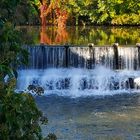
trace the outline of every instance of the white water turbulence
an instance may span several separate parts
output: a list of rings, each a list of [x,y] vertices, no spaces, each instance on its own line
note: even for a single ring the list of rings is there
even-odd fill
[[[33,85],[44,88],[45,95],[56,94],[60,96],[80,97],[83,96],[91,96],[100,95],[98,96],[111,95],[125,93],[134,93],[140,91],[140,48],[136,47],[128,47],[130,46],[122,47],[115,47],[107,46],[103,47],[99,46],[85,47],[76,47],[57,46],[53,47],[43,46],[38,46],[34,47],[27,47],[30,54],[29,61],[29,66],[25,67],[21,67],[18,72],[18,76],[17,89],[19,91],[26,91],[29,85]]]
[[[60,96],[80,97],[83,96],[93,96],[97,95],[101,96],[118,94],[123,93],[132,93],[138,91],[140,88],[140,72],[138,71],[124,71],[126,70],[120,71],[115,71],[108,68],[106,68],[102,66],[98,66],[94,68],[96,69],[89,69],[73,68],[65,69],[67,68],[62,68],[56,69],[56,68],[41,70],[33,70],[29,69],[25,70],[19,70],[18,74],[17,85],[17,90],[20,91],[25,91],[29,85],[33,85],[40,86],[45,89],[45,95],[56,94]]]

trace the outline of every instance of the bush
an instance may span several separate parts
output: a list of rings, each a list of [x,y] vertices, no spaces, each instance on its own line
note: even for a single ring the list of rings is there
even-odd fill
[[[27,64],[28,56],[28,55],[27,51],[22,48],[21,47],[21,42],[19,38],[20,37],[19,32],[16,31],[14,27],[11,23],[7,23],[2,26],[0,34],[0,140],[43,140],[43,138],[41,132],[41,126],[40,128],[41,123],[46,124],[48,122],[47,118],[42,116],[42,112],[37,108],[35,101],[31,94],[27,93],[20,93],[20,94],[15,92],[16,81],[16,77],[18,76],[16,71],[18,67],[22,64]],[[56,140],[56,136],[54,134],[50,134],[44,139],[49,140]],[[38,94],[42,93],[43,89],[41,87],[33,88],[35,89],[31,89]],[[4,78],[8,76],[7,80]]]
[[[39,120],[42,116],[42,114],[38,109],[33,98],[30,94],[22,93],[23,94],[18,94],[13,91],[10,90],[10,92],[6,92],[6,94],[1,91],[0,95],[0,139],[3,140],[25,140],[42,140],[41,129],[38,122],[39,122]],[[8,88],[7,91],[9,90]]]
[[[12,78],[11,80],[6,83],[0,83],[0,139],[3,140],[43,140],[43,139],[41,132],[40,124],[47,124],[48,122],[47,118],[43,116],[41,111],[39,111],[34,100],[33,96],[30,94],[25,93],[21,93],[19,94],[14,92],[14,90],[16,79]],[[56,136],[54,134],[50,134],[45,138],[44,139],[47,140],[56,140]]]

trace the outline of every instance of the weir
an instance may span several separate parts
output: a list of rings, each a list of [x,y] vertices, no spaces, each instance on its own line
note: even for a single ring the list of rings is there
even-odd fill
[[[38,45],[40,46],[29,47],[31,46],[26,47],[30,55],[29,60],[29,64],[28,68],[32,69],[36,69],[57,68],[65,68],[63,67],[72,68],[86,68],[93,69],[97,66],[104,66],[107,68],[118,70],[124,69],[131,70],[139,70],[140,66],[140,48],[135,46],[115,46],[117,45],[109,46],[87,46],[89,47],[83,46],[67,46],[69,45],[61,46],[50,46],[44,45],[42,46]]]
[[[32,47],[26,46],[30,54],[29,61],[29,67],[21,67],[18,72],[19,76],[17,85],[17,89],[20,91],[27,89],[29,85],[41,86],[45,90],[45,94],[55,94],[69,96],[74,96],[79,97],[79,96],[102,95],[112,95],[118,93],[132,92],[136,92],[140,90],[140,74],[139,70],[140,66],[140,51],[138,46],[125,46],[121,47],[116,44],[112,46],[81,46],[83,47],[77,46],[67,46],[69,45],[63,46],[36,46]]]

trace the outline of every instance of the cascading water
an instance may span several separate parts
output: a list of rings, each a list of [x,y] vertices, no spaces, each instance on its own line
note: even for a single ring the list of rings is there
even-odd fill
[[[17,87],[19,91],[26,90],[29,84],[30,85],[34,85],[43,87],[45,90],[46,94],[50,94],[53,93],[61,95],[71,96],[75,96],[84,95],[82,96],[89,95],[100,95],[113,94],[121,92],[126,92],[133,89],[131,84],[130,82],[130,78],[138,77],[140,74],[140,72],[137,72],[133,73],[133,71],[125,72],[121,72],[113,71],[104,67],[97,67],[93,70],[73,69],[57,69],[37,70],[23,70],[19,71],[19,75]]]
[[[94,67],[99,65],[111,68],[113,68],[113,60],[114,52],[112,47],[97,47],[93,48],[87,47],[72,47],[74,48],[70,48],[69,55],[69,65],[73,67],[80,67],[87,68],[90,62],[91,64],[91,68],[95,68]]]
[[[115,57],[114,59],[114,49],[111,47],[96,47],[94,53],[95,62],[95,66],[100,65],[104,66],[108,68],[113,69],[113,65]]]
[[[71,96],[75,97],[95,95],[112,95],[118,93],[135,92],[140,89],[140,79],[139,81],[140,72],[138,71],[139,67],[139,61],[138,48],[118,48],[118,58],[115,58],[115,52],[113,47],[72,47],[68,48],[62,47],[35,47],[33,48],[29,48],[30,56],[29,60],[30,64],[28,68],[19,70],[19,73],[17,85],[17,89],[20,91],[26,90],[29,85],[34,85],[43,87],[46,95],[51,94],[56,94],[66,96]],[[118,66],[119,69],[115,69],[116,59]]]
[[[138,56],[139,58],[138,53],[138,48],[136,47],[118,47],[118,51],[119,57],[118,55],[120,65],[119,69],[135,70],[138,70],[139,66],[139,61]]]
[[[27,47],[28,51],[30,55],[29,56],[29,64],[28,68],[33,69],[42,69],[54,67],[57,68],[64,67],[65,63],[65,48],[63,47],[48,47],[40,46],[36,46],[34,47]]]

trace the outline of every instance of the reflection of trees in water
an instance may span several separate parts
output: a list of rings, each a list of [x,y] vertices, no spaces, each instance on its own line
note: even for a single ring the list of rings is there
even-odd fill
[[[89,43],[93,43],[96,45],[109,45],[115,43],[113,42],[118,42],[118,43],[123,45],[128,44],[135,44],[138,42],[140,42],[139,34],[140,30],[139,28],[131,27],[127,28],[121,27],[112,27],[114,28],[108,27],[84,27],[78,27],[80,26],[74,27],[60,28],[52,26],[47,26],[46,28],[40,29],[37,27],[29,26],[31,27],[19,27],[19,29],[23,34],[24,44],[38,44],[39,42],[42,43],[44,42],[44,44],[63,44],[68,43],[78,45],[86,45]],[[40,37],[39,35],[40,33]]]
[[[120,41],[123,41],[121,42],[122,44],[126,43],[127,45],[127,43],[136,44],[138,42],[140,42],[140,36],[139,38],[140,33],[139,35],[140,31],[140,29],[136,28],[112,28],[111,31],[115,38],[116,38]]]
[[[140,29],[136,28],[131,28],[113,27],[114,28],[106,27],[88,27],[90,28],[86,28],[75,30],[77,31],[72,33],[70,37],[77,35],[72,41],[73,44],[80,44],[91,43],[91,42],[97,45],[107,45],[111,44],[115,42],[118,42],[120,44],[135,44],[140,41],[139,35]],[[74,40],[75,39],[77,40]]]
[[[44,26],[41,27],[40,36],[40,43],[43,44],[52,44],[51,37],[50,39],[46,32],[46,27]]]
[[[60,28],[62,27],[58,28],[56,32],[57,32],[54,43],[58,44],[65,43],[68,41],[68,34],[65,28]]]
[[[38,44],[39,40],[39,34],[38,30],[39,32],[39,27],[35,26],[17,26],[16,29],[20,31],[22,34],[22,44]]]
[[[68,34],[66,30],[66,28],[59,27],[56,29],[49,30],[49,32],[47,32],[46,27],[41,27],[40,36],[40,43],[43,44],[63,44],[61,43],[65,44],[68,40]]]

